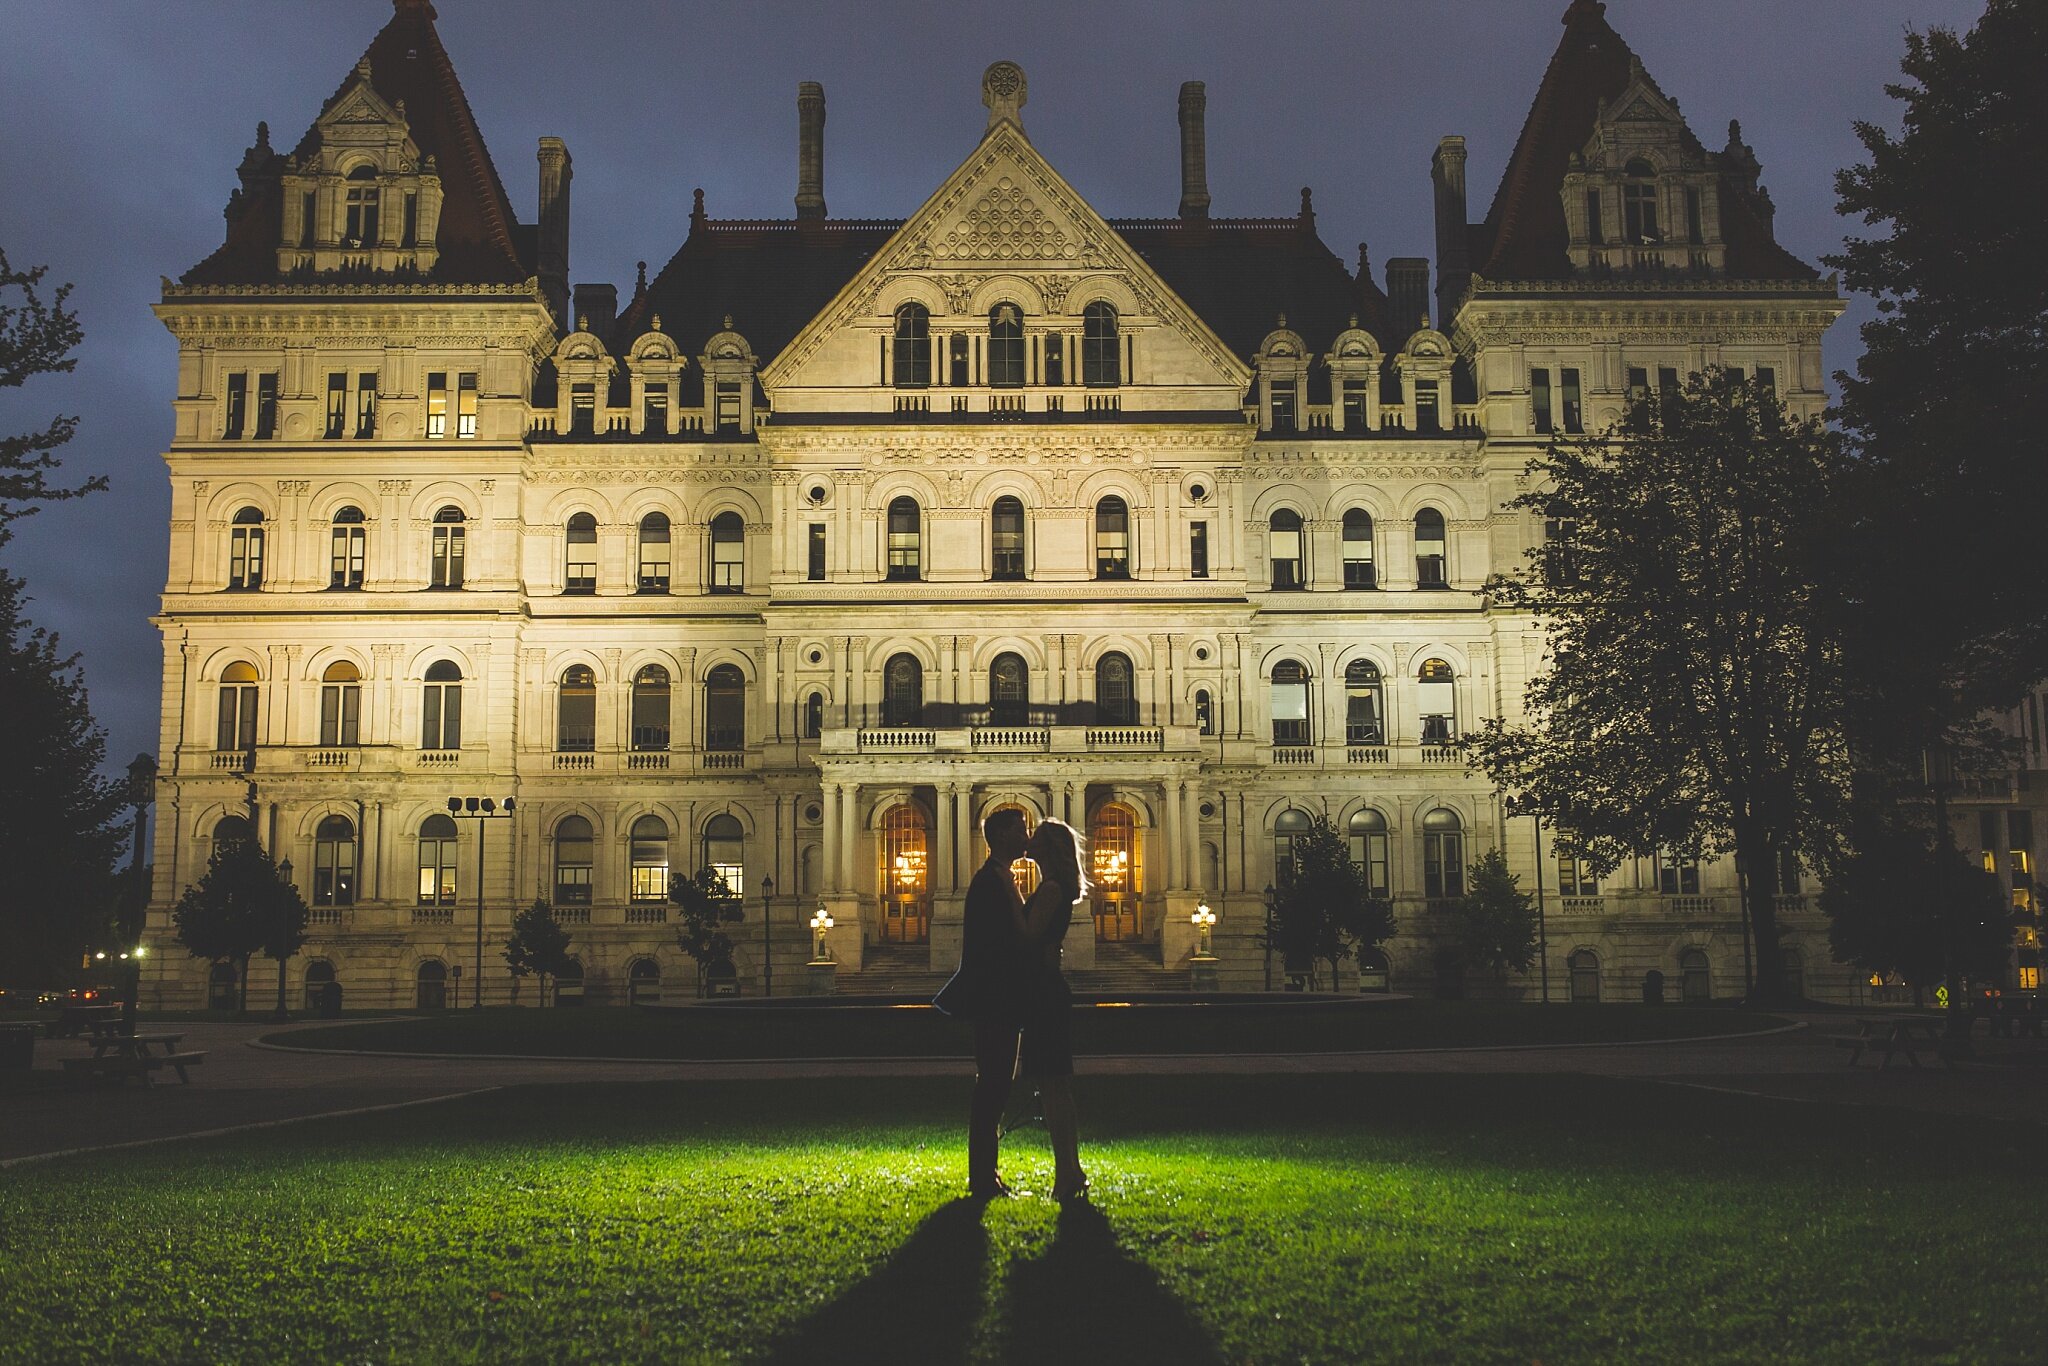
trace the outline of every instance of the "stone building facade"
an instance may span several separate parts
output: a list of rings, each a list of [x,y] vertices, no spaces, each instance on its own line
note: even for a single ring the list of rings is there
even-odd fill
[[[1078,195],[1025,133],[1025,73],[990,66],[972,153],[904,220],[837,220],[825,212],[823,89],[801,85],[795,217],[714,220],[699,197],[674,257],[630,292],[569,280],[570,152],[539,140],[540,204],[523,224],[506,196],[423,0],[397,0],[394,15],[292,150],[248,149],[221,250],[164,288],[158,314],[179,342],[159,808],[150,938],[222,834],[251,827],[314,904],[313,939],[290,971],[370,1005],[508,998],[500,948],[514,909],[543,898],[567,924],[592,998],[695,985],[663,896],[669,873],[717,865],[739,886],[741,988],[787,991],[802,980],[821,908],[843,991],[951,963],[983,815],[1002,804],[1068,819],[1091,837],[1096,931],[1070,937],[1074,969],[1168,986],[1185,983],[1197,905],[1211,906],[1224,986],[1270,982],[1256,938],[1294,828],[1327,813],[1398,909],[1392,984],[1428,990],[1442,913],[1471,857],[1498,843],[1545,899],[1551,997],[1635,1000],[1653,972],[1675,997],[1739,993],[1745,952],[1731,869],[1648,859],[1597,885],[1464,765],[1456,737],[1516,707],[1541,647],[1538,623],[1490,605],[1481,585],[1538,541],[1543,527],[1506,506],[1551,433],[1599,429],[1639,390],[1718,363],[1754,371],[1803,413],[1823,406],[1821,336],[1842,309],[1833,284],[1776,245],[1757,163],[1736,130],[1709,151],[1590,0],[1576,0],[1490,209],[1473,221],[1461,138],[1445,137],[1432,164],[1438,261],[1391,260],[1382,284],[1323,245],[1307,190],[1293,215],[1211,217],[1200,84],[1179,92],[1183,199],[1172,217],[1110,220]],[[1814,995],[1850,991],[1800,886],[1785,885],[1787,940]],[[208,965],[167,951],[153,956],[144,999],[191,1005],[209,992]]]

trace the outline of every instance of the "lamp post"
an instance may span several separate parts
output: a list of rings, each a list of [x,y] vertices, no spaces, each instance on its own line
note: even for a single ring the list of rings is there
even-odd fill
[[[763,977],[764,997],[772,996],[772,896],[774,884],[771,876],[764,876],[761,885],[764,906],[763,915]]]
[[[286,922],[288,912],[286,899],[280,896],[278,900],[277,919],[277,944],[280,950],[277,960],[277,994],[276,1007],[271,1016],[272,1022],[286,1022],[289,1018],[287,1007],[287,956],[281,951],[289,932]],[[279,862],[278,870],[284,883],[288,886],[292,883],[293,864],[288,857]]]
[[[472,978],[472,1008],[480,1008],[483,970],[485,890],[484,885],[485,863],[484,837],[485,823],[488,819],[513,817],[516,809],[516,800],[508,795],[501,804],[489,797],[452,797],[447,798],[447,808],[452,816],[473,818],[478,821],[478,841],[475,946],[475,960]]]
[[[832,963],[826,934],[836,923],[822,902],[809,922],[814,938],[814,955],[811,961],[814,966]]]
[[[1190,917],[1198,932],[1198,946],[1196,958],[1209,959],[1214,957],[1212,950],[1212,933],[1217,917],[1205,901],[1199,904]]]

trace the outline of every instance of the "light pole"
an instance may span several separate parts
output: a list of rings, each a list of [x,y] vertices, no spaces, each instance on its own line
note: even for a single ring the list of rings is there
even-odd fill
[[[287,957],[282,950],[288,934],[287,918],[288,912],[288,900],[279,895],[277,914],[277,944],[279,951],[277,959],[277,996],[276,1007],[271,1017],[274,1022],[286,1022],[289,1017],[287,1007]],[[291,886],[293,866],[288,857],[279,862],[278,871],[286,887]]]
[[[452,816],[475,818],[478,822],[475,958],[472,980],[472,1009],[480,1008],[483,971],[485,893],[484,885],[485,863],[484,837],[485,821],[494,818],[511,818],[516,810],[516,800],[508,795],[501,804],[488,797],[452,797],[447,798],[447,808]]]
[[[1212,946],[1212,932],[1217,916],[1204,900],[1191,915],[1192,922],[1198,930],[1198,942],[1197,957],[1205,959],[1213,958]]]
[[[772,896],[774,884],[771,876],[764,876],[761,883],[764,907],[763,937],[764,955],[763,965],[764,997],[772,996]]]
[[[822,903],[809,921],[814,937],[814,955],[812,961],[813,966],[832,962],[827,941],[827,933],[836,922]]]

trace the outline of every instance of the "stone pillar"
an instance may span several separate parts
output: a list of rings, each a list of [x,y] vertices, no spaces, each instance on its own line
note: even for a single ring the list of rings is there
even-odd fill
[[[955,854],[957,865],[955,885],[963,894],[978,868],[977,849],[973,836],[972,784],[964,784],[956,791],[956,832]]]
[[[838,865],[838,886],[841,893],[858,893],[855,873],[855,851],[858,843],[857,828],[858,784],[842,783],[839,788],[840,842]]]
[[[823,799],[823,833],[820,875],[821,891],[828,893],[840,893],[840,825],[839,818],[840,788],[837,783],[827,781],[821,784]]]
[[[1164,879],[1161,888],[1169,892],[1185,886],[1181,868],[1181,823],[1177,781],[1169,779],[1162,782],[1159,806],[1161,817],[1158,846],[1162,857]]]
[[[936,855],[930,883],[934,892],[952,887],[956,880],[953,812],[958,800],[957,785],[950,783],[943,783],[936,786]]]

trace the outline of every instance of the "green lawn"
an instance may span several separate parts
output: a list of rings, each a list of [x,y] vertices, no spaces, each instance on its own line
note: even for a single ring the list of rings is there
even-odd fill
[[[707,1007],[682,1011],[488,1009],[279,1032],[266,1040],[291,1046],[378,1051],[696,1059],[722,1058],[965,1056],[971,1052],[968,1027],[923,1007],[838,1007],[762,1010],[746,1007]],[[1479,1002],[1395,1001],[1369,1004],[1339,999],[1326,1004],[1243,1007],[1205,1006],[1075,1007],[1075,1049],[1084,1054],[1211,1052],[1305,1052],[1670,1039],[1745,1032],[1782,1025],[1782,1019],[1738,1009],[1628,1006],[1571,1007]]]
[[[1085,1078],[1079,1088],[1096,1205],[1064,1215],[1039,1196],[978,1208],[955,1199],[963,1177],[961,1081],[657,1084],[511,1090],[442,1105],[10,1170],[0,1184],[0,1362],[331,1362],[1020,1361],[1056,1366],[1093,1362],[2013,1361],[2037,1358],[2048,1324],[2037,1131],[1981,1122],[1786,1104],[1586,1077]],[[1042,1192],[1050,1173],[1041,1131],[1016,1136],[1004,1166],[1014,1182]]]

